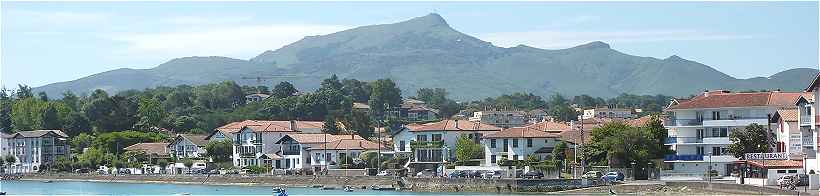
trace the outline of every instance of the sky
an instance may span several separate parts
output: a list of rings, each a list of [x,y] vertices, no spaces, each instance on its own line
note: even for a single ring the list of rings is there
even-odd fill
[[[510,3],[488,2],[14,2],[2,1],[0,5],[0,85],[11,88],[21,83],[36,87],[51,83],[74,80],[97,73],[120,68],[151,68],[175,58],[191,56],[223,56],[242,59],[249,59],[267,50],[274,50],[307,36],[327,34],[359,26],[397,22],[437,12],[455,29],[502,47],[512,47],[520,44],[547,49],[562,49],[594,41],[605,41],[614,49],[630,55],[663,58],[674,55],[702,63],[737,78],[765,77],[790,68],[818,68],[818,2],[520,2]]]

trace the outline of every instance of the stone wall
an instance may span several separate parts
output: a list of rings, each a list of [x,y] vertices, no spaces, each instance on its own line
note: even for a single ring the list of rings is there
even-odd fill
[[[308,186],[320,185],[336,187],[341,187],[347,185],[358,187],[376,185],[393,185],[395,180],[391,177],[363,176],[317,176],[279,175],[275,176],[269,175],[167,175],[120,175],[116,176],[106,175],[89,175],[67,174],[31,174],[22,176],[22,179],[35,180],[73,180],[96,181],[128,182],[167,183],[196,184],[231,184],[252,185],[275,186],[303,187]]]
[[[588,180],[574,179],[481,179],[459,178],[452,179],[448,178],[407,178],[408,188],[412,188],[413,191],[428,192],[520,192],[549,192],[594,186],[598,186],[601,182]]]

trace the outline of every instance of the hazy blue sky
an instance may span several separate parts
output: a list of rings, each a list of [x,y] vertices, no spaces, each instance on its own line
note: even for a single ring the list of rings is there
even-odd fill
[[[30,2],[1,2],[0,81],[5,87],[15,87],[17,83],[39,86],[55,82],[66,81],[117,68],[150,68],[176,57],[195,56],[225,56],[247,60],[266,50],[273,50],[306,36],[326,34],[356,26],[396,22],[434,12],[444,17],[453,28],[506,48],[520,44],[549,49],[558,49],[598,40],[608,43],[615,49],[631,55],[664,58],[673,55],[703,63],[738,78],[770,75],[789,68],[807,67],[818,68],[818,2],[725,2],[647,3],[601,2],[581,3],[538,2],[504,3],[448,3],[426,2],[415,3],[333,2],[295,3],[263,2],[230,3],[210,2],[180,2],[176,3],[146,2],[109,3],[99,2],[69,3]]]

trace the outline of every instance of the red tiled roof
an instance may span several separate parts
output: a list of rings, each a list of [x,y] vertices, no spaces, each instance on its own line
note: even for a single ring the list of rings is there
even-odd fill
[[[485,138],[556,138],[560,136],[556,133],[550,133],[535,129],[527,127],[515,127],[511,128],[508,128],[498,132],[496,132],[482,136]]]
[[[345,139],[358,139],[362,140],[365,139],[358,135],[334,135],[322,133],[297,133],[293,134],[287,134],[286,136],[291,138],[296,141],[302,144],[311,144],[328,142],[340,140]]]
[[[217,128],[215,129],[227,133],[232,133],[237,132],[244,127],[250,128],[254,131],[259,132],[292,132],[298,130],[291,130],[290,125],[290,121],[274,121],[252,120],[244,120],[246,121],[233,122]],[[323,122],[317,121],[295,121],[296,123],[297,129],[302,128],[323,128]]]
[[[178,134],[179,137],[182,137],[190,141],[194,144],[198,146],[204,146],[209,142],[205,139],[207,136],[208,135],[196,134]]]
[[[652,119],[652,117],[651,115],[647,115],[636,119],[633,119],[626,121],[626,125],[627,124],[631,126],[638,127],[643,126],[647,123]]]
[[[326,143],[315,144],[311,145],[311,149],[317,149],[340,150],[378,150],[380,145],[382,149],[387,149],[387,146],[377,144],[377,143],[362,139],[342,139]]]
[[[437,122],[429,123],[419,126],[409,130],[414,132],[421,131],[499,131],[502,129],[488,124],[483,124],[475,122],[471,122],[466,120],[444,120]]]
[[[546,132],[553,133],[560,133],[566,130],[570,130],[570,126],[564,123],[548,121],[542,121],[544,122],[540,122],[526,126],[527,128]]]
[[[772,117],[773,119],[778,118],[782,118],[784,121],[789,122],[794,122],[798,121],[798,113],[797,109],[783,109],[781,110],[777,110],[777,112]]]
[[[147,154],[166,155],[169,153],[166,151],[166,147],[170,144],[168,143],[138,143],[127,147],[123,150],[130,151],[141,151],[146,153]]]
[[[679,104],[671,106],[667,109],[684,109],[707,108],[736,107],[768,106],[793,107],[795,102],[803,93],[787,92],[766,92],[744,93],[733,93],[717,91],[710,91],[710,92],[699,95],[687,101],[681,101]]]

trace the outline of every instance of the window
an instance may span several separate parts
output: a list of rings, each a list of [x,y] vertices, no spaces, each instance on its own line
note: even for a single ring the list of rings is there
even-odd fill
[[[519,157],[519,155],[514,155],[513,158],[513,160],[520,160]]]
[[[442,135],[440,134],[432,134],[432,140],[430,141],[441,141],[442,139]]]
[[[507,152],[508,144],[509,146],[508,139],[503,139],[503,143],[502,152]]]
[[[722,113],[719,111],[712,111],[712,120],[721,120],[721,119],[720,115]]]
[[[513,143],[513,148],[517,148],[518,146],[519,141],[516,137],[516,139],[512,139]]]
[[[424,142],[428,141],[427,140],[427,136],[425,135],[417,135],[417,141]]]
[[[496,148],[496,139],[490,139],[490,148]]]
[[[777,170],[777,173],[786,173],[786,170]]]
[[[710,128],[711,130],[711,137],[718,137],[720,134],[720,132],[719,128]]]
[[[721,137],[728,137],[728,128],[724,127],[719,129],[720,130],[719,135]]]
[[[527,147],[531,147],[533,146],[533,142],[532,138],[527,138],[526,143],[527,143]]]
[[[704,147],[700,146],[696,148],[696,154],[699,155],[703,155],[704,153]]]
[[[715,156],[720,156],[721,154],[721,148],[719,147],[712,147],[712,155]]]
[[[497,158],[496,160],[496,155],[491,155],[490,159],[491,163],[496,163],[497,161],[496,162]]]
[[[403,140],[402,139],[399,143],[399,150],[401,151],[405,151],[405,141]]]

